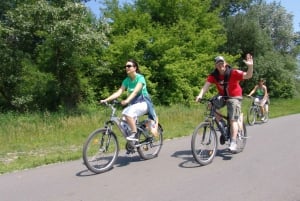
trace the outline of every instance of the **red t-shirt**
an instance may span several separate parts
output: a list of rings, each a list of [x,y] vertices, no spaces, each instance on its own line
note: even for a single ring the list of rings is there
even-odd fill
[[[228,96],[232,97],[241,96],[242,96],[242,89],[239,83],[242,79],[243,81],[243,71],[235,69],[232,69],[230,77],[228,83]],[[218,82],[213,75],[209,75],[207,78],[207,82],[214,84],[215,84],[220,95],[225,95],[224,93],[224,89],[223,85],[221,85],[224,81],[224,75],[219,75],[219,79],[220,81]]]

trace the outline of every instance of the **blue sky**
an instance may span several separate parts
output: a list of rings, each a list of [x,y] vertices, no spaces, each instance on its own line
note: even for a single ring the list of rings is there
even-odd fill
[[[298,0],[267,0],[265,1],[269,3],[271,2],[275,2],[273,1],[280,3],[286,10],[286,11],[294,16],[293,19],[293,24],[295,33],[296,31],[300,31],[300,1]],[[87,4],[95,14],[99,13],[99,7],[98,0],[90,0]],[[130,2],[130,0],[120,0],[120,2]]]
[[[300,30],[300,1],[298,0],[274,0],[282,5],[286,10],[286,11],[294,16],[293,19],[293,23],[295,33],[296,31],[299,32]],[[271,2],[275,2],[272,0],[266,0],[266,2],[270,3]]]

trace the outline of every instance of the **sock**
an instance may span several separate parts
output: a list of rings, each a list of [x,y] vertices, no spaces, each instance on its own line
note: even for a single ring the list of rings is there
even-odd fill
[[[136,136],[137,132],[131,132],[131,136],[132,135]]]

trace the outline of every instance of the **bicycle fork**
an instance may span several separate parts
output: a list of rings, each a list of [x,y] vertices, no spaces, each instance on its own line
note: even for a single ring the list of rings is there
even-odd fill
[[[211,144],[211,135],[215,133],[212,132],[212,128],[213,128],[211,124],[208,124],[208,125],[204,127],[203,132],[201,143],[203,145],[207,145]],[[210,132],[208,133],[206,133],[207,127],[210,127]],[[206,137],[208,134],[208,141],[205,143],[207,137]]]
[[[111,135],[110,132],[111,132],[109,128],[107,128],[104,134],[101,136],[100,145],[99,151],[102,152],[107,152],[108,149],[110,144],[111,139]],[[107,135],[107,140],[106,138]]]

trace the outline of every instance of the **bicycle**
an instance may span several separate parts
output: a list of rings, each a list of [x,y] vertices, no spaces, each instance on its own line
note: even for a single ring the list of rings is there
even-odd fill
[[[117,116],[116,113],[117,109],[116,105],[121,103],[115,100],[111,103],[107,103],[103,104],[111,109],[111,114],[109,120],[106,121],[103,128],[99,128],[92,132],[88,137],[86,141],[83,146],[83,159],[84,163],[89,170],[97,174],[105,172],[111,169],[116,161],[118,157],[119,151],[119,145],[117,136],[113,130],[113,127],[116,126],[121,132],[125,138],[130,135],[130,131],[129,126],[126,121],[122,118]],[[140,157],[145,160],[151,159],[157,157],[160,151],[163,144],[163,129],[161,125],[162,124],[158,124],[158,136],[154,136],[148,131],[147,126],[148,120],[143,120],[139,122],[137,118],[136,122],[137,128],[137,134],[138,142],[127,141],[125,147],[128,154],[132,154],[137,151]]]
[[[213,104],[216,97],[211,99],[202,99],[199,103],[207,103],[205,120],[198,125],[193,132],[191,142],[191,146],[192,154],[194,158],[199,164],[204,166],[210,164],[213,160],[215,156],[218,149],[218,142],[217,137],[218,139],[217,130],[220,134],[220,144],[222,145],[226,143],[229,144],[230,142],[230,125],[228,115],[226,116],[217,111],[216,106]],[[241,117],[238,123],[239,125],[237,137],[237,151],[232,153],[239,153],[243,151],[246,145],[247,138],[247,134],[246,127]],[[222,118],[219,122],[214,115],[216,114]]]
[[[261,122],[265,123],[268,122],[269,118],[268,103],[265,104],[264,107],[265,114],[263,115],[260,108],[260,100],[256,97],[250,96],[246,96],[252,99],[252,103],[248,110],[247,115],[247,120],[249,125],[254,125],[257,121],[257,119],[261,119]]]

